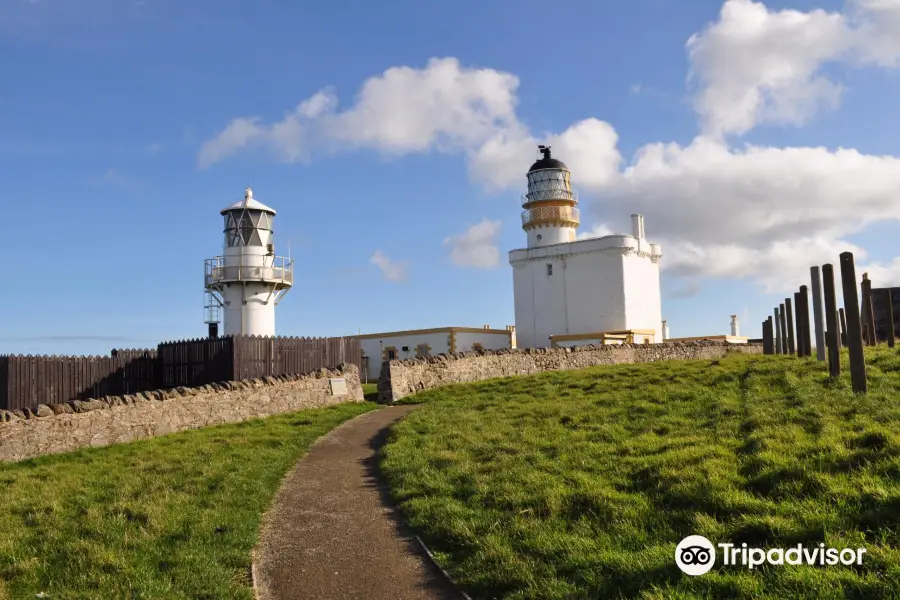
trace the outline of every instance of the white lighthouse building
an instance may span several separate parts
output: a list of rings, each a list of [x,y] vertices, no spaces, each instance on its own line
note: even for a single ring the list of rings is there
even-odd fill
[[[661,248],[645,239],[643,215],[632,215],[632,233],[576,240],[576,231],[580,221],[576,191],[572,189],[569,170],[561,161],[551,158],[550,147],[538,146],[543,157],[532,165],[527,174],[528,190],[522,197],[522,226],[527,235],[527,248],[510,251],[509,257],[514,279],[515,325],[518,346],[522,348],[581,345],[598,343],[645,342],[663,342],[659,266]]]
[[[252,189],[247,187],[243,199],[223,209],[221,213],[224,217],[224,255],[205,260],[205,286],[207,298],[206,320],[211,338],[216,336],[219,310],[224,314],[223,335],[275,336],[275,307],[293,285],[293,259],[275,256],[273,238],[273,223],[276,211],[253,198]]]

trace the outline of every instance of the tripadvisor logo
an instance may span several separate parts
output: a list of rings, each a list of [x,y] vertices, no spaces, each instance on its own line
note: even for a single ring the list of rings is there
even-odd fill
[[[762,565],[799,565],[803,564],[824,566],[847,565],[861,565],[866,548],[826,548],[824,543],[820,543],[817,547],[807,548],[801,544],[788,548],[774,548],[766,550],[758,548],[750,548],[745,542],[738,547],[730,543],[718,543],[723,566],[741,566],[751,570]],[[678,567],[686,574],[693,576],[701,575],[710,571],[716,562],[716,547],[704,536],[692,535],[683,539],[677,546],[675,552],[675,560]]]

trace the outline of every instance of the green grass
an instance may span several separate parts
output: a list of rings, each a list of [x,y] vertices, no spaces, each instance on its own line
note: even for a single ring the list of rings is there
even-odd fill
[[[720,361],[673,362],[594,368],[582,371],[497,380],[430,390],[408,400],[426,403],[395,427],[381,461],[393,493],[411,524],[435,552],[439,561],[474,598],[550,599],[625,598],[881,598],[900,595],[900,353],[883,348],[868,354],[869,395],[853,396],[846,372],[837,382],[829,383],[823,363],[793,358],[731,355]],[[788,565],[755,569],[722,566],[720,557],[711,573],[696,578],[681,574],[674,562],[674,546],[688,534],[701,534],[712,540],[766,548],[796,546],[867,547],[861,567]]]
[[[377,383],[363,383],[362,386],[364,397],[366,401],[376,402],[378,396]]]
[[[73,598],[112,599],[140,598],[181,599],[251,599],[251,550],[257,542],[261,517],[270,504],[283,477],[314,440],[342,422],[374,408],[370,403],[353,403],[192,431],[131,443],[0,465],[0,598],[34,598],[43,591],[53,600]]]

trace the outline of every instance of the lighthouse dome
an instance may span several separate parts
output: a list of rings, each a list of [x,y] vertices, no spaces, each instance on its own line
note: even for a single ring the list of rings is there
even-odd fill
[[[542,158],[533,163],[528,172],[529,174],[539,170],[554,169],[568,171],[568,169],[564,163],[551,157],[551,146],[538,145],[539,150],[542,155]]]
[[[532,164],[528,172],[530,173],[537,170],[554,169],[569,171],[569,170],[565,164],[562,161],[549,157],[549,150],[543,157]]]

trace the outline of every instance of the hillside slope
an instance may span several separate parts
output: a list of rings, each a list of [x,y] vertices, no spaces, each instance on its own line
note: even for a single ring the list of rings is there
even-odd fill
[[[603,598],[872,598],[889,596],[900,587],[900,396],[900,353],[881,348],[869,355],[870,395],[853,396],[847,375],[831,384],[822,363],[794,358],[734,355],[720,361],[675,362],[595,368],[582,371],[497,380],[430,391],[409,399],[426,403],[397,427],[383,455],[382,468],[404,513],[449,572],[475,598],[556,599]],[[684,576],[674,562],[675,545],[689,534],[764,549],[795,546],[867,548],[860,566],[783,565],[752,569],[716,563],[711,573],[696,577]]]

